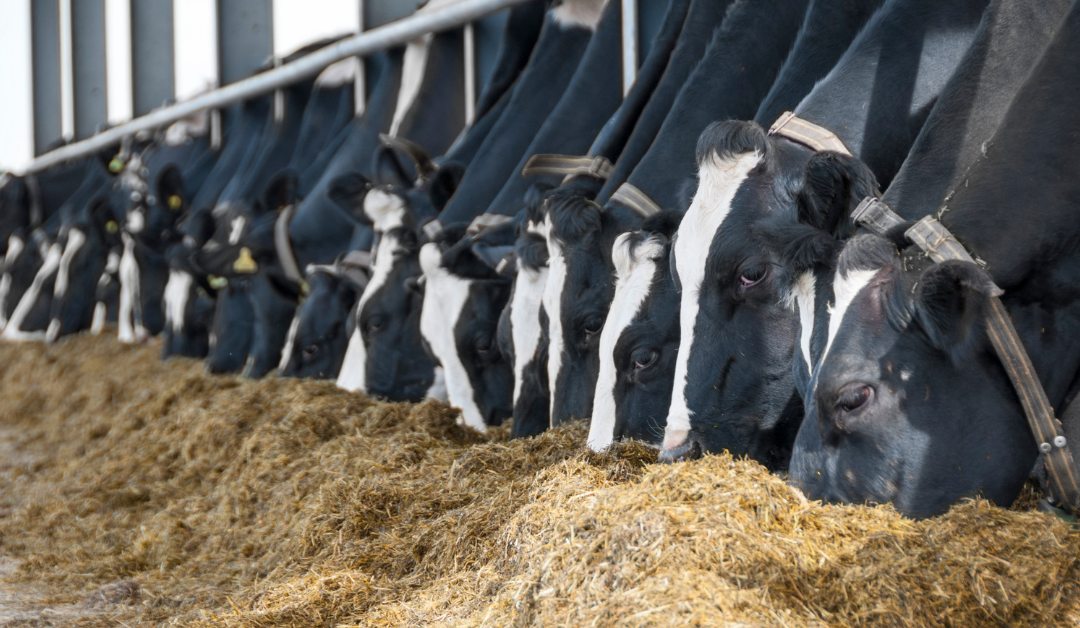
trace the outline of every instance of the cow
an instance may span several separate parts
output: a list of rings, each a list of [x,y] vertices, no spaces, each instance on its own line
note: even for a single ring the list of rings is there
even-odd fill
[[[664,417],[670,401],[679,336],[678,299],[671,274],[670,244],[663,244],[674,234],[663,230],[655,232],[643,226],[643,234],[625,240],[618,257],[622,259],[615,299],[601,337],[601,372],[595,392],[589,446],[599,451],[621,437],[630,437],[659,445],[663,437]],[[762,102],[757,115],[771,117],[777,108],[791,108],[829,71],[879,3],[814,0],[809,6],[795,43],[768,95]],[[657,227],[678,226],[678,220],[667,219]],[[642,238],[651,239],[653,245],[636,249]]]
[[[1073,293],[1075,184],[1055,173],[1076,160],[1069,147],[1080,129],[1065,113],[1074,99],[1076,38],[1080,30],[1080,13],[1074,3],[1046,4],[1044,13],[1024,4],[995,3],[993,23],[973,67],[983,70],[956,89],[959,105],[940,117],[937,132],[911,168],[895,209],[907,221],[883,236],[860,234],[847,241],[835,262],[831,286],[835,301],[808,386],[805,420],[796,440],[791,465],[791,482],[816,498],[840,501],[892,502],[903,514],[919,517],[941,513],[961,497],[980,493],[1003,506],[1014,501],[1036,462],[1038,450],[1008,376],[991,349],[982,320],[992,297],[1000,295],[1053,408],[1070,408],[1080,357],[1069,341],[1077,312]],[[933,214],[979,262],[930,262],[903,234],[916,219]],[[963,125],[965,117],[985,110],[988,119],[973,118],[975,132],[958,141],[949,136],[950,124]],[[1068,409],[1063,411],[1067,442],[1080,435]],[[917,191],[919,180],[939,193],[936,199]]]
[[[771,469],[785,469],[803,413],[792,367],[800,327],[789,298],[796,278],[786,275],[770,249],[749,236],[756,231],[793,224],[803,214],[829,229],[842,222],[845,208],[876,192],[879,183],[890,181],[909,150],[936,99],[971,44],[987,4],[986,0],[960,0],[944,3],[919,0],[889,0],[872,17],[834,67],[795,108],[797,114],[830,130],[839,139],[827,145],[834,149],[817,152],[783,132],[784,116],[769,136],[757,121],[730,121],[712,125],[698,140],[699,185],[673,246],[676,278],[681,286],[680,339],[671,404],[667,416],[662,458],[675,460],[721,450],[747,454]],[[906,86],[885,92],[884,84]]]
[[[613,198],[602,207],[568,187],[551,193],[545,223],[549,254],[549,276],[542,301],[549,320],[548,378],[551,390],[551,425],[558,425],[574,417],[583,418],[590,415],[599,367],[600,334],[613,296],[611,250],[617,236],[636,228],[655,209]],[[710,120],[752,116],[768,91],[798,31],[807,4],[802,0],[779,0],[775,3],[738,1],[732,5],[700,62],[681,92],[651,148],[621,190],[629,186],[643,192],[662,207],[678,208],[680,182],[693,174],[693,156],[685,156],[687,138],[696,136]]]

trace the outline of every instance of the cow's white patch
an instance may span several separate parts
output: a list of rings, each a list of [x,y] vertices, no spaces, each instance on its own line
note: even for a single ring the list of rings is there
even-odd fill
[[[448,400],[448,394],[444,368],[437,366],[434,369],[434,377],[433,382],[424,396],[429,399],[436,399],[445,402]]]
[[[74,257],[86,242],[86,235],[80,230],[72,227],[69,231],[66,245],[61,258],[54,286],[54,296],[58,297],[62,297],[66,292],[70,282],[70,274],[71,264]]]
[[[98,301],[100,302],[96,302],[91,327],[90,332],[94,335],[99,335],[104,329],[107,317],[107,307],[105,303]]]
[[[25,248],[25,243],[18,235],[13,235],[9,237],[7,252],[4,259],[3,275],[0,279],[0,329],[6,326],[7,322],[6,314],[8,297],[10,293],[13,280],[11,273],[13,266],[18,259]]]
[[[550,397],[549,402],[549,426],[555,415],[555,404],[558,379],[562,364],[562,355],[564,343],[564,335],[561,316],[561,302],[568,272],[567,262],[561,245],[551,232],[551,219],[548,215],[545,220],[549,258],[548,263],[549,271],[542,298],[542,304],[548,315],[549,350],[548,355],[548,369]]]
[[[435,357],[441,364],[445,373],[448,402],[461,410],[465,424],[481,432],[486,431],[486,423],[475,398],[474,386],[458,352],[454,331],[469,296],[472,282],[452,274],[442,266],[442,254],[438,244],[430,243],[422,247],[419,257],[425,280],[424,298],[420,320],[420,331]]]
[[[617,237],[612,250],[612,257],[616,271],[616,281],[614,297],[601,333],[599,350],[600,366],[597,383],[594,393],[593,410],[587,444],[593,451],[601,451],[613,443],[617,408],[614,390],[618,373],[614,357],[615,346],[625,330],[637,315],[650,292],[658,261],[662,256],[664,244],[660,237],[651,237],[632,251],[630,246],[633,233],[624,233]]]
[[[513,398],[515,405],[520,397],[524,377],[524,369],[536,356],[542,335],[540,312],[543,296],[548,276],[548,267],[534,269],[521,266],[517,272],[510,307],[511,336],[514,354],[514,387]]]
[[[429,33],[407,43],[404,55],[401,81],[397,101],[389,135],[396,136],[400,128],[415,106],[425,77],[428,59],[434,34]]]
[[[125,227],[128,232],[133,233],[141,233],[145,227],[145,212],[140,208],[136,208],[131,210],[128,214]]]
[[[360,327],[361,315],[365,306],[378,291],[386,284],[392,271],[397,251],[404,250],[396,236],[383,236],[379,238],[372,270],[372,276],[361,297],[356,310],[356,328],[350,339],[340,372],[336,383],[338,387],[351,391],[366,392],[366,376],[367,354]]]
[[[239,242],[246,224],[246,218],[243,216],[235,216],[230,223],[230,231],[228,241],[230,245],[235,245]]]
[[[285,344],[281,355],[281,359],[278,366],[279,373],[284,372],[293,354],[294,350],[295,342],[299,327],[300,321],[300,310],[299,307],[291,322],[288,330]]]
[[[727,159],[720,159],[714,152],[700,165],[698,190],[680,226],[672,252],[681,284],[680,317],[681,338],[676,360],[673,392],[665,430],[664,449],[680,445],[690,428],[690,412],[686,395],[689,355],[695,339],[695,328],[699,311],[701,287],[705,279],[705,269],[709,250],[716,235],[730,211],[735,194],[752,169],[759,164],[762,156],[755,151]]]
[[[844,275],[837,274],[834,280],[834,290],[835,302],[826,308],[829,315],[829,321],[827,341],[821,360],[823,363],[826,358],[848,308],[862,289],[870,282],[880,269],[872,269],[868,270],[856,270]]]
[[[406,214],[406,207],[403,199],[398,195],[381,188],[374,188],[366,194],[363,203],[363,210],[366,216],[372,221],[375,231],[382,233],[404,226]]]
[[[798,309],[801,329],[800,336],[800,349],[809,373],[812,373],[811,343],[814,324],[814,312],[816,300],[816,291],[815,278],[812,272],[806,271],[797,278],[792,290],[792,296]]]
[[[54,344],[59,336],[62,324],[59,318],[52,318],[50,321],[45,334],[45,342],[48,344]]]
[[[192,275],[182,270],[170,269],[169,274],[163,297],[163,303],[165,311],[166,327],[174,334],[182,334],[184,329],[186,308],[191,293],[191,289],[194,279]]]
[[[135,240],[127,233],[122,233],[123,249],[118,271],[120,282],[120,293],[118,313],[118,338],[121,343],[134,343],[142,340],[142,325],[138,315],[137,309],[140,296],[140,281],[138,264],[135,255]]]
[[[20,341],[29,340],[40,340],[46,335],[41,332],[26,332],[21,330],[21,326],[36,304],[45,283],[58,270],[63,249],[59,243],[54,243],[49,248],[42,265],[29,287],[17,305],[1,337],[8,340]]]
[[[355,81],[360,69],[360,63],[358,57],[350,57],[334,63],[326,67],[316,78],[315,85],[316,89],[337,89]]]
[[[565,0],[562,4],[552,10],[552,14],[556,22],[565,27],[576,27],[585,28],[595,32],[607,4],[607,0]]]

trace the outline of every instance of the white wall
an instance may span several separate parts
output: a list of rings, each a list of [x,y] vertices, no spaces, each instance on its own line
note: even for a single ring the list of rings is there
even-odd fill
[[[361,10],[359,0],[273,0],[273,46],[275,55],[282,56],[318,39],[350,33],[355,33],[359,30]]]
[[[174,48],[174,75],[175,97],[178,101],[187,99],[216,85],[218,80],[217,37],[217,6],[215,0],[173,0]]]
[[[30,0],[1,0],[0,5],[0,60],[0,85],[4,86],[4,93],[0,100],[0,169],[20,170],[33,158],[33,106],[31,48],[31,23]]]

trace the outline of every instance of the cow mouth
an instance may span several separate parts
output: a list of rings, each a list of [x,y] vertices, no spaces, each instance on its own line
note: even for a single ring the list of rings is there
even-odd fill
[[[687,432],[685,437],[678,444],[663,448],[658,457],[658,461],[664,463],[672,463],[699,459],[704,455],[704,450],[698,438],[691,432]]]

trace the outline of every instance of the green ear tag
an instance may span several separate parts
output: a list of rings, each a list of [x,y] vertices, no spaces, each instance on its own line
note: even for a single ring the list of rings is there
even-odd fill
[[[207,278],[209,284],[213,289],[218,290],[225,288],[228,284],[228,280],[227,278],[214,275],[208,275]]]
[[[106,223],[105,228],[108,234],[115,234],[119,229],[117,222],[115,220],[111,220]]]
[[[258,271],[258,265],[252,257],[249,248],[245,247],[242,247],[238,257],[234,263],[233,268],[237,273],[248,274],[252,274]]]
[[[172,210],[177,210],[181,208],[183,202],[181,197],[177,195],[171,195],[168,199],[168,207]]]
[[[119,158],[121,157],[114,157],[110,162],[108,167],[111,173],[119,173],[124,170],[125,165],[124,161]]]

